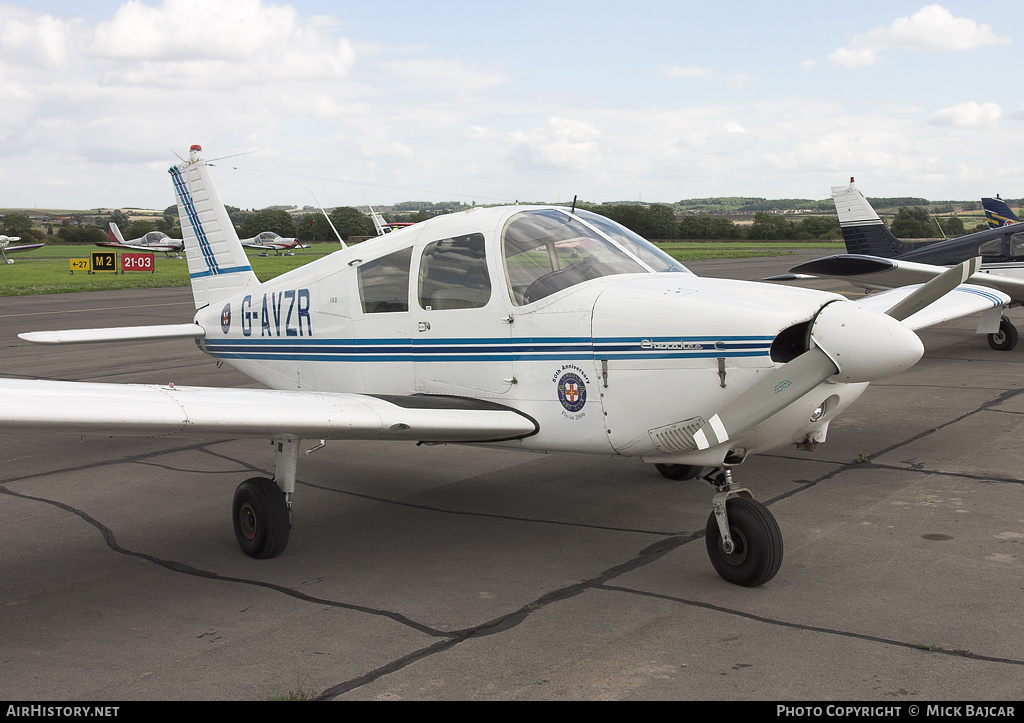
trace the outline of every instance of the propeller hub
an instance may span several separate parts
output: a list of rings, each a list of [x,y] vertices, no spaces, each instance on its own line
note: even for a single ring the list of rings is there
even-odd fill
[[[917,363],[925,351],[920,339],[913,331],[891,316],[848,302],[837,301],[824,306],[815,318],[811,331],[811,339],[840,370],[832,380],[851,383],[875,381],[900,373]]]

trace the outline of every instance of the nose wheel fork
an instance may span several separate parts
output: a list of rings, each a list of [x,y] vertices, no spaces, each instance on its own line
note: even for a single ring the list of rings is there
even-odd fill
[[[771,580],[781,567],[783,552],[782,536],[776,520],[767,507],[753,499],[748,489],[733,489],[731,471],[727,468],[705,476],[705,480],[717,490],[712,502],[713,510],[708,519],[705,530],[706,546],[710,561],[718,574],[728,582],[747,587],[761,586]]]

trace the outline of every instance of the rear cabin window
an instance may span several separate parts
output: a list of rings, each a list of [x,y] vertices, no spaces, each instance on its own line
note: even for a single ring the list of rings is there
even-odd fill
[[[364,264],[358,268],[358,283],[363,312],[367,314],[376,313],[405,312],[409,310],[409,280],[412,249],[407,248]]]
[[[427,244],[421,259],[418,286],[419,305],[425,310],[442,310],[480,308],[487,304],[491,296],[491,280],[487,269],[483,234],[475,233],[437,241]]]

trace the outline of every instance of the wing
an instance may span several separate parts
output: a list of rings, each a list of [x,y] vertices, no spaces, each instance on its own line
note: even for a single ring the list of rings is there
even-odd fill
[[[205,329],[196,323],[125,327],[95,328],[90,329],[29,332],[18,334],[19,338],[33,343],[50,345],[113,342],[159,340],[186,338],[201,338],[205,336]]]
[[[46,244],[43,243],[39,243],[37,244],[33,244],[17,246],[9,246],[1,249],[6,253],[22,252],[42,247]]]
[[[999,309],[1010,302],[1009,296],[998,291],[970,284],[961,284],[942,297],[932,302],[926,307],[904,318],[902,322],[914,331],[947,321],[994,309]],[[884,313],[912,295],[922,285],[916,284],[867,296],[857,301],[859,305]]]
[[[183,250],[181,244],[165,243],[141,244],[123,243],[112,241],[106,242],[96,242],[97,246],[114,248],[135,250],[145,252],[170,252]]]
[[[530,436],[539,429],[531,418],[513,409],[483,400],[429,395],[390,396],[237,388],[187,387],[0,379],[0,431],[40,431],[89,435],[117,435],[143,437],[228,435],[234,437],[275,437],[287,435],[308,439],[371,439],[434,442],[493,442]]]
[[[771,277],[771,280],[791,280],[795,278],[827,277],[846,280],[855,285],[870,289],[894,289],[902,286],[925,283],[945,271],[947,267],[862,255],[843,254],[818,259],[793,267],[789,274],[778,277]],[[1009,296],[1012,303],[1018,304],[1024,302],[1024,281],[1011,277],[998,275],[990,270],[983,269],[969,278],[970,284],[995,289]]]

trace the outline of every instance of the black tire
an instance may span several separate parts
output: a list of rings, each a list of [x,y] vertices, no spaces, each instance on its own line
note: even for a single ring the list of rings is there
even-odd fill
[[[726,502],[731,535],[735,548],[732,554],[726,554],[722,547],[721,536],[715,514],[711,514],[706,526],[706,545],[709,557],[718,574],[728,582],[745,587],[757,587],[770,581],[780,569],[783,556],[783,545],[781,532],[774,517],[764,505],[751,499],[742,497],[731,497]]]
[[[659,473],[664,477],[671,480],[682,481],[696,478],[699,474],[702,468],[694,465],[670,464],[664,464],[656,463],[655,466]]]
[[[246,480],[237,487],[233,498],[232,511],[235,534],[239,545],[245,554],[257,559],[267,559],[279,555],[286,547],[290,531],[290,515],[284,494],[273,480],[257,477]]]
[[[1000,351],[1010,351],[1017,345],[1018,339],[1018,332],[1014,324],[1004,317],[1000,323],[999,331],[993,334],[987,335],[988,343],[992,349]]]

